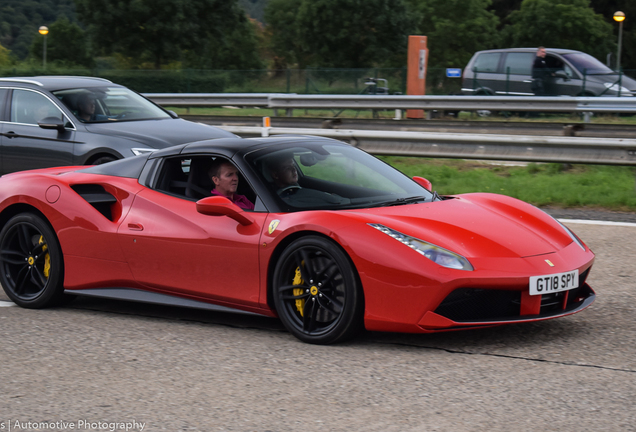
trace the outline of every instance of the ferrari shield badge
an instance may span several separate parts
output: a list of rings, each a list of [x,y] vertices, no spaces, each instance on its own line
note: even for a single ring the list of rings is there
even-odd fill
[[[545,261],[549,266],[554,267],[554,265],[550,260],[546,259]],[[271,229],[271,224],[270,227]]]
[[[275,219],[277,220],[272,220],[269,225],[268,232],[271,235],[276,229],[280,222],[280,220]]]

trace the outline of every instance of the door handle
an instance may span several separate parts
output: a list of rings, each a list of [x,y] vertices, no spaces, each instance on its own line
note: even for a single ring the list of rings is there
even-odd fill
[[[4,136],[10,139],[12,138],[19,137],[19,135],[12,131],[10,131],[3,134]]]
[[[129,223],[128,226],[129,229],[135,231],[143,231],[144,228],[142,224],[138,223]]]

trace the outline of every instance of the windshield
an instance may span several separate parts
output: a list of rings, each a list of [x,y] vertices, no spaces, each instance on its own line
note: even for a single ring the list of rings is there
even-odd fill
[[[283,209],[291,210],[326,209],[347,209],[396,205],[430,201],[434,198],[431,193],[400,172],[374,157],[360,150],[345,145],[303,142],[283,149],[279,147],[262,150],[249,154],[246,158],[268,187]]]
[[[590,55],[585,53],[571,53],[569,54],[564,54],[563,57],[570,61],[577,70],[583,74],[591,75],[592,74],[612,74],[616,73],[598,60]]]
[[[76,88],[55,91],[51,92],[68,107],[79,121],[89,123],[160,119],[171,118],[168,113],[136,93],[124,87],[105,87]]]

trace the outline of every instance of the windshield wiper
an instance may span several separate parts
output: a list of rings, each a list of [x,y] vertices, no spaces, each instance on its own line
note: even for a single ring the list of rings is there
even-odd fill
[[[380,206],[392,206],[408,204],[413,203],[420,201],[424,201],[428,198],[421,196],[412,196],[414,197],[400,198],[396,199],[392,201],[385,202]]]

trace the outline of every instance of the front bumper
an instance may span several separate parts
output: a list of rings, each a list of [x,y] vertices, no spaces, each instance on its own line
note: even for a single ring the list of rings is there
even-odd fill
[[[578,288],[567,291],[537,296],[530,296],[525,292],[481,289],[475,290],[462,288],[454,291],[445,299],[435,311],[429,311],[423,316],[418,325],[424,331],[434,331],[492,326],[504,324],[529,322],[545,320],[569,315],[582,311],[594,302],[596,295],[590,286],[584,282]],[[587,275],[586,271],[580,278],[584,279]]]

